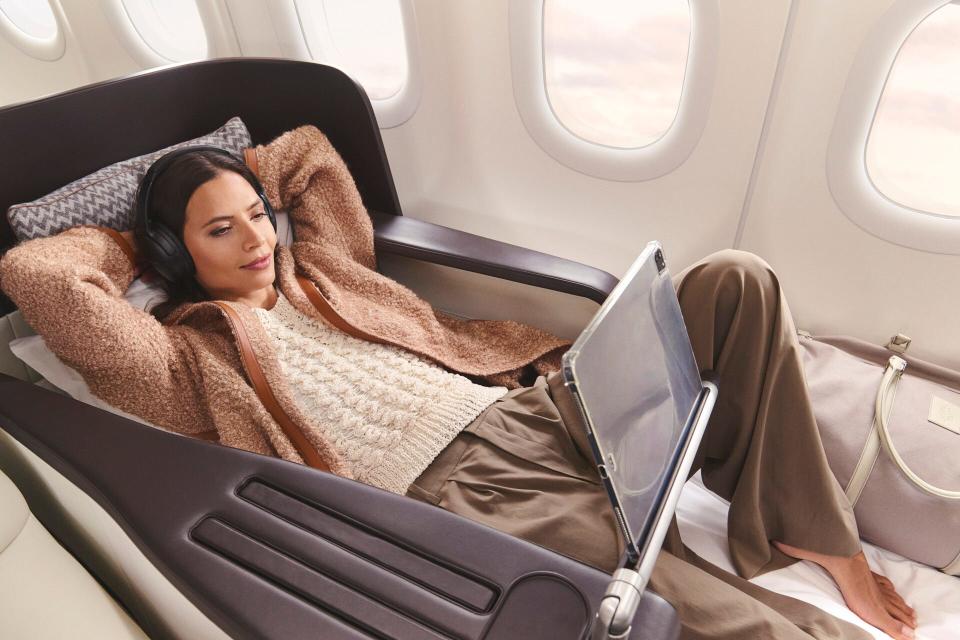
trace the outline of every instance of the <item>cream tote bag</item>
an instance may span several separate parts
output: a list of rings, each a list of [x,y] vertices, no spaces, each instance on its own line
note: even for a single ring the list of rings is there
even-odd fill
[[[854,507],[862,539],[953,575],[960,575],[960,373],[906,356],[909,338],[898,333],[885,348],[848,337],[814,337],[800,330],[806,378],[819,429],[830,466]]]

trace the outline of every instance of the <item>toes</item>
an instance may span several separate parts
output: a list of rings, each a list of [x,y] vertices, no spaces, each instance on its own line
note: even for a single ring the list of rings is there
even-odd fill
[[[866,601],[862,600],[858,603],[846,602],[852,611],[868,623],[876,627],[896,640],[909,640],[913,638],[913,620],[886,598],[878,586],[875,592],[869,596]]]
[[[916,628],[916,618],[912,611],[907,609],[909,608],[904,605],[902,606],[892,601],[887,601],[886,608],[890,616],[911,628]]]
[[[908,624],[912,627],[916,627],[917,618],[915,610],[898,597],[895,599],[888,599],[886,604],[888,612],[896,618]]]
[[[825,567],[837,583],[848,607],[865,621],[877,627],[896,640],[911,640],[915,637],[913,629],[916,625],[916,617],[913,611],[896,592],[891,581],[884,576],[874,573],[870,569],[862,552],[844,562],[837,562]]]
[[[878,584],[878,588],[874,595],[874,602],[881,607],[876,621],[866,620],[898,640],[908,640],[914,637],[913,629],[916,625],[912,611],[908,612],[908,608],[902,599],[898,603],[899,596],[893,591],[888,591]]]
[[[914,618],[916,617],[916,613],[914,609],[907,604],[898,594],[894,593],[890,596],[888,596],[888,600],[901,609],[908,615]]]
[[[916,613],[914,609],[908,605],[895,589],[892,582],[884,576],[874,573],[875,579],[879,587],[885,601],[887,611],[896,618],[901,621],[908,624],[912,627],[916,628]]]
[[[894,620],[890,619],[888,623],[883,625],[878,625],[879,630],[880,629],[897,640],[913,640],[915,637],[915,633],[911,627]]]
[[[915,610],[904,603],[898,606],[900,610],[904,615],[907,619],[903,621],[910,623],[912,627],[916,628],[918,618]]]

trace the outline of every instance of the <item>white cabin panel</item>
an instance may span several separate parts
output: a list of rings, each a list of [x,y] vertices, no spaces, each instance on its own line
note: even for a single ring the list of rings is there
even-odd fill
[[[82,85],[91,81],[89,67],[78,48],[76,38],[57,0],[52,0],[50,7],[57,24],[56,42],[36,42],[23,32],[9,16],[0,14],[0,77],[4,78],[0,85],[0,105],[4,105],[29,100],[39,96],[60,91],[67,87]]]
[[[840,208],[831,193],[826,169],[829,143],[842,96],[863,43],[870,39],[871,32],[896,2],[859,0],[841,3],[820,0],[796,4],[780,85],[768,118],[769,124],[739,248],[755,252],[766,258],[778,272],[798,325],[816,334],[848,334],[881,344],[900,331],[914,339],[909,352],[947,366],[960,367],[960,300],[956,295],[956,274],[960,271],[960,256],[933,253],[905,247],[879,238],[856,225]]]

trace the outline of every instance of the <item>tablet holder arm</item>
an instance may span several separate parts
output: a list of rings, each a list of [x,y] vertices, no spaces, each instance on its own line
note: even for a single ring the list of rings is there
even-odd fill
[[[591,640],[619,640],[628,638],[632,629],[632,623],[644,591],[646,581],[635,569],[621,568],[614,573],[598,610],[592,634]]]
[[[694,455],[683,455],[674,472],[674,478],[662,507],[664,513],[672,517],[658,517],[656,525],[649,535],[646,549],[637,568],[622,567],[615,572],[597,611],[591,634],[591,640],[619,640],[630,637],[634,618],[668,529],[687,478],[689,478]],[[703,387],[695,414],[694,425],[686,446],[694,451],[698,448],[713,410],[718,392],[715,376],[709,372],[702,373]]]

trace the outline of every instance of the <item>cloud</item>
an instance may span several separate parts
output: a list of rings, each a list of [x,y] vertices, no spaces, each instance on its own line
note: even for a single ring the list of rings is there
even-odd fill
[[[675,118],[687,60],[690,28],[689,8],[682,0],[646,0],[642,3],[608,0],[600,5],[548,0],[545,6],[544,29],[545,68],[548,94],[552,105],[563,124],[579,136],[612,146],[633,147],[646,145],[661,136]]]

